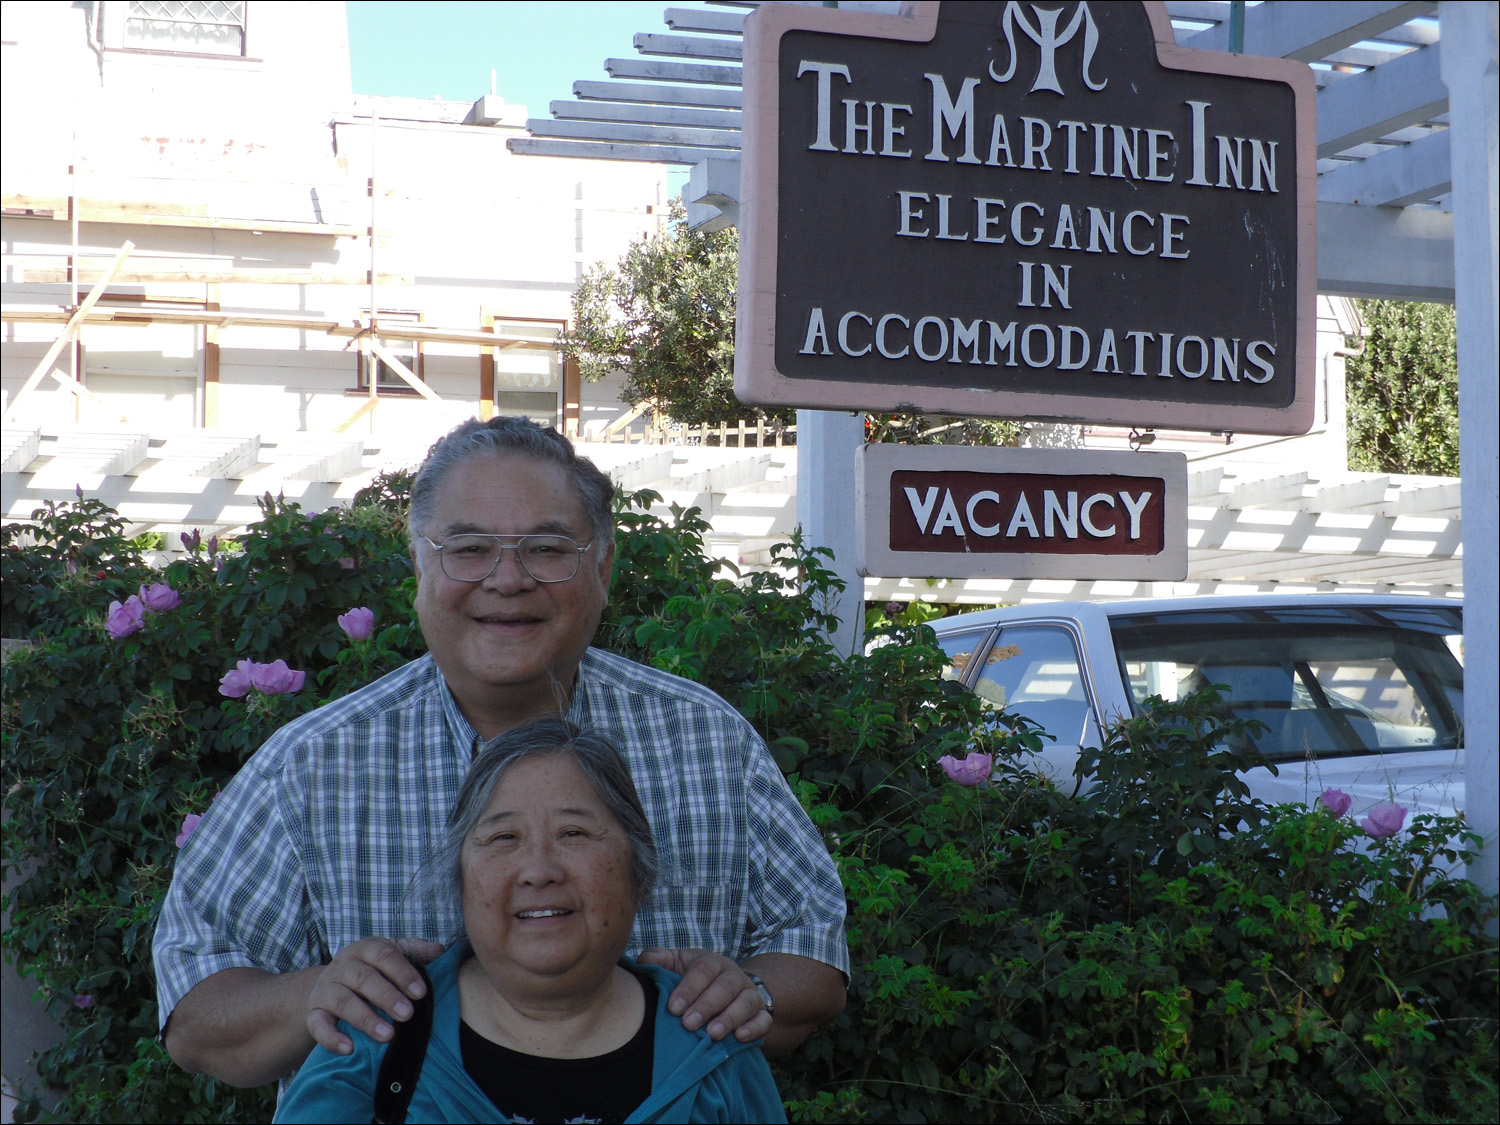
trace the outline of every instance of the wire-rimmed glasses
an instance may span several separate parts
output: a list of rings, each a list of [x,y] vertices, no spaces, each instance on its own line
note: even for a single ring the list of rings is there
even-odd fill
[[[563,583],[576,576],[581,564],[581,555],[592,546],[592,541],[581,546],[568,536],[549,534],[510,536],[474,533],[454,535],[439,543],[426,536],[422,537],[437,554],[444,574],[452,580],[470,583],[484,581],[499,566],[507,549],[513,550],[520,566],[532,579],[540,583]]]

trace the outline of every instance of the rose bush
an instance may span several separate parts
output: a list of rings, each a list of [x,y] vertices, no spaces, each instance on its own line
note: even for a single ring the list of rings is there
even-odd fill
[[[721,582],[695,511],[655,518],[644,494],[622,506],[616,580],[600,643],[713,687],[761,731],[828,841],[847,885],[853,975],[846,1013],[776,1068],[795,1120],[1488,1120],[1496,1117],[1494,903],[1443,872],[1473,842],[1460,823],[1421,817],[1373,843],[1326,795],[1321,808],[1269,810],[1250,801],[1237,777],[1246,756],[1222,752],[1218,702],[1201,696],[1154,708],[1117,727],[1097,757],[1083,756],[1101,782],[1085,800],[1064,797],[1024,765],[1046,736],[1019,717],[981,722],[978,701],[941,677],[946,658],[920,623],[933,610],[918,603],[870,618],[885,643],[847,661],[836,659],[819,633],[838,582],[798,540],[775,548],[777,570]],[[158,573],[146,568],[115,515],[91,500],[48,507],[25,534],[5,528],[3,597],[7,628],[32,644],[4,666],[5,954],[30,976],[67,1038],[41,1059],[41,1075],[62,1094],[57,1120],[232,1122],[268,1119],[271,1091],[239,1091],[177,1070],[158,1043],[149,941],[174,858],[214,794],[276,726],[381,675],[421,651],[402,525],[405,480],[381,480],[348,509],[307,515],[274,499],[232,552],[193,537],[188,558]],[[106,634],[107,606],[165,582],[180,602],[120,639]],[[303,673],[300,692],[265,695],[254,673],[276,664],[275,685]],[[372,611],[371,636],[360,640],[340,621],[353,605]],[[37,1117],[41,1103],[23,1097],[20,1120]]]

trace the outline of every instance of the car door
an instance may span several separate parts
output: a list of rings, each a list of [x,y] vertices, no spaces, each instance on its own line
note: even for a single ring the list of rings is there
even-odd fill
[[[954,632],[939,639],[950,658],[950,674],[976,693],[986,708],[1025,716],[1049,735],[1037,757],[1038,764],[1061,787],[1071,790],[1078,751],[1086,739],[1097,739],[1097,723],[1075,631],[1063,622],[1025,622]]]

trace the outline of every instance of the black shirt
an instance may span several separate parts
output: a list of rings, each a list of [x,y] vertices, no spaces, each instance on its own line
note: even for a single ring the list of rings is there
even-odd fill
[[[645,1016],[639,1029],[627,1044],[606,1054],[587,1058],[554,1059],[517,1052],[490,1041],[461,1020],[460,1045],[465,1070],[490,1100],[511,1120],[518,1123],[622,1123],[650,1095],[652,1079],[657,988],[647,976],[635,974],[645,993]]]

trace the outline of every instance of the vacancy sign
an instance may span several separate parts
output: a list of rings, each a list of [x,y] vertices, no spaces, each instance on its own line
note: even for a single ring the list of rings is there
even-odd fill
[[[902,16],[779,3],[763,5],[746,19],[736,394],[751,403],[1289,434],[1306,432],[1313,418],[1316,176],[1313,73],[1303,62],[1179,48],[1163,3],[1085,1],[1053,3],[952,1],[913,3]]]
[[[864,576],[976,578],[982,577],[1150,580],[1181,580],[1187,576],[1187,474],[1185,454],[1019,449],[880,444],[863,446],[857,456],[857,570]]]

